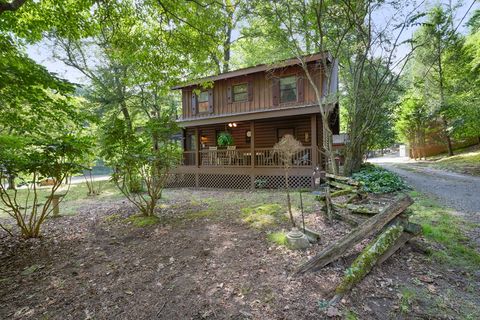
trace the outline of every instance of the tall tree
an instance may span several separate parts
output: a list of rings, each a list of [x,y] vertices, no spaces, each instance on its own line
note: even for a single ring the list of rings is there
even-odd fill
[[[423,46],[419,49],[415,56],[418,63],[422,64],[424,72],[418,75],[417,84],[422,85],[427,102],[431,107],[434,114],[437,114],[442,124],[449,155],[453,155],[452,138],[451,140],[452,131],[450,127],[451,123],[449,117],[449,93],[447,90],[445,67],[444,53],[447,48],[453,46],[454,42],[458,42],[452,26],[452,11],[446,11],[440,6],[435,6],[429,11],[427,20],[417,32],[415,36],[416,40],[422,42]]]
[[[345,173],[350,174],[360,168],[365,150],[371,142],[383,113],[392,111],[382,107],[396,86],[399,76],[416,46],[407,47],[407,54],[401,57],[396,56],[401,46],[405,47],[409,40],[404,40],[406,32],[422,15],[412,1],[354,1],[346,0],[338,1],[320,0],[296,1],[286,0],[273,3],[253,2],[251,11],[258,21],[250,32],[257,35],[262,32],[262,37],[276,44],[272,47],[297,57],[305,70],[310,83],[313,78],[308,71],[305,56],[314,52],[328,52],[320,65],[326,76],[324,80],[326,91],[316,93],[324,130],[323,151],[330,163],[334,163],[334,154],[332,150],[332,135],[328,121],[334,105],[338,100],[339,93],[331,84],[335,82],[334,76],[337,67],[337,63],[330,63],[333,56],[339,64],[340,68],[342,94],[346,95],[344,107],[349,138],[346,148],[346,158]],[[381,17],[387,21],[384,23],[373,23]]]
[[[476,14],[474,13],[469,23],[471,30],[470,35],[464,36],[455,31],[462,21],[455,25],[452,18],[455,8],[438,5],[431,8],[425,21],[415,33],[414,38],[417,43],[423,44],[415,53],[405,76],[408,88],[402,107],[399,128],[409,129],[401,123],[407,123],[404,116],[411,113],[412,105],[422,106],[416,109],[416,113],[419,119],[423,119],[425,128],[441,129],[441,136],[444,141],[450,155],[453,155],[452,138],[464,138],[478,135],[480,128],[478,122],[480,111],[478,105],[479,79],[475,61],[475,24]],[[412,147],[419,144],[418,139],[410,135]]]

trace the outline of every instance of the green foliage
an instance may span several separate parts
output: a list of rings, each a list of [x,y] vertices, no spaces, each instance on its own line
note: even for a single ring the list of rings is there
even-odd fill
[[[366,164],[362,166],[360,171],[352,175],[352,178],[362,183],[362,189],[367,192],[376,193],[387,193],[404,190],[408,188],[405,182],[396,174],[377,166],[370,164]]]
[[[404,77],[407,87],[400,110],[396,126],[402,140],[414,146],[422,147],[428,143],[429,131],[437,131],[437,137],[443,140],[476,136],[480,130],[480,125],[478,121],[480,114],[479,102],[480,82],[478,75],[478,63],[480,55],[479,43],[480,32],[474,27],[478,18],[474,13],[470,21],[471,33],[465,36],[457,33],[453,26],[453,19],[456,7],[452,8],[438,4],[430,9],[427,16],[427,21],[415,31],[414,41],[420,45],[413,55]]]
[[[287,246],[288,244],[288,240],[286,235],[285,232],[272,232],[267,235],[267,238],[269,241],[281,246]]]
[[[0,168],[24,181],[28,189],[27,197],[21,198],[16,190],[7,190],[4,185],[0,183],[0,210],[6,213],[15,220],[23,238],[39,237],[43,223],[53,210],[52,197],[57,194],[62,184],[72,174],[81,172],[84,155],[88,153],[91,143],[89,138],[82,138],[70,135],[66,135],[54,138],[27,137],[23,136],[8,135],[0,137]],[[38,192],[37,185],[43,178],[49,178],[53,180],[53,184],[48,191],[48,198],[42,203],[41,193]]]
[[[396,124],[395,124],[398,135],[402,141],[409,143],[411,146],[422,145],[425,143],[426,136],[432,119],[427,106],[423,98],[410,91],[405,94],[401,103],[399,113]]]
[[[219,146],[230,146],[234,144],[234,140],[232,135],[228,132],[221,132],[218,137],[217,140],[218,147]]]
[[[113,124],[106,122],[102,139],[103,152],[102,156],[106,159],[106,163],[114,169],[112,179],[121,191],[144,215],[150,216],[154,214],[157,203],[160,198],[170,170],[178,164],[181,154],[180,146],[170,138],[178,130],[172,115],[168,113],[164,113],[155,118],[150,119],[144,126],[135,132],[131,131],[127,123],[122,119],[114,119]],[[143,194],[142,190],[146,190],[146,195]]]
[[[406,314],[410,312],[413,303],[416,295],[416,292],[413,290],[408,288],[404,288],[401,290],[400,307],[400,312],[404,314]]]

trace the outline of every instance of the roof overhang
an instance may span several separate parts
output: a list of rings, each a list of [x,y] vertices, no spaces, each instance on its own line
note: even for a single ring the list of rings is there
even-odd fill
[[[303,62],[307,63],[320,60],[325,57],[327,58],[329,62],[333,60],[329,53],[318,53],[300,57],[292,58],[271,64],[263,64],[251,67],[236,70],[212,76],[202,78],[191,81],[184,84],[174,86],[170,89],[176,90],[192,86],[198,85],[202,83],[227,79],[240,76],[282,68],[290,66],[299,65]]]
[[[183,128],[223,123],[231,122],[233,121],[238,122],[272,118],[290,116],[320,113],[320,108],[316,105],[309,105],[279,108],[260,111],[248,112],[233,114],[213,116],[202,118],[182,119],[176,121]]]

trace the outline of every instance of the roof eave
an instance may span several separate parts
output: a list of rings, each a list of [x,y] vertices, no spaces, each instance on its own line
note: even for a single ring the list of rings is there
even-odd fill
[[[291,58],[276,63],[270,64],[263,64],[251,67],[236,70],[224,73],[218,75],[201,78],[184,84],[171,87],[172,90],[176,90],[194,86],[197,86],[202,83],[210,81],[214,81],[223,80],[227,79],[251,74],[285,67],[294,65],[298,65],[302,62],[297,58]],[[315,53],[304,57],[307,63],[314,61],[321,60],[323,53]],[[333,61],[330,53],[326,52],[326,55],[329,62]]]

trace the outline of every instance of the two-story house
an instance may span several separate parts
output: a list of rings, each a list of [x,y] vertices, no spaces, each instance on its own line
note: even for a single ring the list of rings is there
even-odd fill
[[[278,188],[284,186],[284,172],[278,156],[273,150],[273,146],[286,134],[292,135],[303,144],[304,149],[293,158],[289,184],[293,187],[309,187],[312,183],[312,175],[315,167],[323,167],[324,163],[320,151],[322,143],[323,130],[315,92],[299,63],[299,59],[290,59],[271,65],[260,65],[200,79],[187,84],[174,87],[173,89],[182,91],[182,116],[178,121],[183,130],[183,143],[184,153],[182,165],[175,169],[168,184],[171,187],[200,187],[245,189],[250,188]],[[326,82],[320,63],[320,53],[305,58],[319,92],[326,92],[323,86]],[[330,121],[333,133],[338,135],[339,129],[338,103],[334,108]],[[218,146],[218,137],[226,132],[234,141],[228,146]],[[334,70],[331,83],[333,91],[338,87],[338,71]]]

